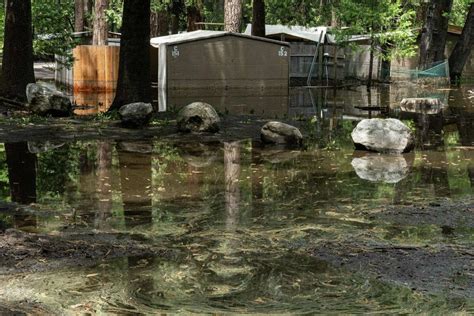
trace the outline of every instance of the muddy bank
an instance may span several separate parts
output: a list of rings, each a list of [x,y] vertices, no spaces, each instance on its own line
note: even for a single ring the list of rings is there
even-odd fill
[[[260,139],[260,130],[263,125],[270,120],[255,116],[237,116],[227,115],[221,116],[220,131],[215,134],[208,133],[196,134],[183,134],[178,132],[174,116],[167,114],[160,115],[148,127],[140,129],[130,129],[122,128],[119,121],[113,120],[99,120],[89,117],[57,118],[0,117],[0,142],[43,141],[47,140],[66,141],[99,139],[116,140],[133,140],[157,137],[164,139],[179,139],[185,141],[194,141],[198,140],[202,142],[217,141],[230,141],[242,139]],[[280,121],[300,127],[306,123],[297,121],[280,120]]]
[[[396,246],[387,244],[371,243],[363,244],[355,242],[344,242],[340,243],[329,243],[318,246],[311,250],[312,256],[321,260],[326,261],[334,266],[369,275],[386,282],[395,283],[408,287],[416,291],[430,293],[449,293],[450,295],[470,298],[474,297],[474,253],[470,247],[454,247],[442,244],[425,247]]]
[[[389,206],[375,213],[370,210],[362,211],[360,214],[370,220],[377,222],[387,222],[394,225],[412,226],[427,225],[435,225],[441,227],[447,235],[456,234],[456,228],[465,228],[474,229],[474,201],[470,199],[462,201],[441,200],[436,202],[425,203],[417,205],[410,205],[406,206],[402,205]]]
[[[46,234],[27,233],[14,229],[8,229],[0,235],[0,274],[5,274],[23,272],[34,272],[57,269],[72,266],[76,267],[93,265],[103,260],[121,257],[149,255],[158,256],[164,256],[169,255],[169,251],[152,244],[142,236],[137,234],[131,234],[92,232],[88,233],[68,233]]]

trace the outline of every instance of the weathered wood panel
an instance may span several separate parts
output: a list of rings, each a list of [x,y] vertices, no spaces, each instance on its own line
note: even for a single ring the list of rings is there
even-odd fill
[[[74,62],[73,83],[74,92],[104,92],[115,91],[118,76],[119,54],[120,48],[116,46],[101,46],[81,45],[83,46],[78,46],[73,50]]]

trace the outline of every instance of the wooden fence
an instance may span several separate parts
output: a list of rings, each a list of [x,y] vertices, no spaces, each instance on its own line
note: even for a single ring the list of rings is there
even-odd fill
[[[117,46],[100,46],[82,45],[76,47],[73,51],[74,62],[73,79],[73,87],[74,93],[79,92],[110,92],[115,91],[118,77],[119,54],[120,48]]]

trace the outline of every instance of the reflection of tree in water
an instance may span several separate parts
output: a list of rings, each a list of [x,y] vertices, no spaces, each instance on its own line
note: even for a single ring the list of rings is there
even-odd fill
[[[152,222],[151,208],[152,204],[151,191],[151,180],[152,176],[151,165],[151,152],[141,150],[137,152],[132,152],[132,148],[125,148],[124,144],[119,144],[117,149],[119,160],[122,197],[122,202],[124,206],[124,214],[127,227],[132,228],[140,225],[147,224]]]
[[[98,196],[98,212],[96,215],[96,223],[99,227],[103,225],[107,218],[111,216],[112,208],[112,184],[111,186],[112,178],[111,170],[112,164],[112,147],[111,143],[104,141],[98,142],[97,155],[97,177],[96,188]]]
[[[457,127],[459,134],[460,142],[462,146],[466,146],[470,147],[474,146],[474,113],[468,111],[470,108],[462,107],[458,107],[450,109],[457,117]],[[470,161],[468,165],[468,172],[470,180],[471,185],[474,189],[474,163],[472,157],[471,150],[467,150],[463,152],[464,157]]]
[[[36,186],[37,156],[28,151],[28,144],[25,142],[21,142],[17,143],[5,143],[6,158],[8,166],[8,171],[10,187],[10,192],[12,201],[22,204],[26,204],[35,203],[37,198],[36,191]],[[37,223],[36,217],[31,215],[14,215],[15,226],[20,228],[29,227],[36,227]]]
[[[416,113],[405,113],[402,117],[414,119],[417,128],[415,133],[419,148],[423,151],[423,163],[420,168],[420,178],[421,184],[427,186],[432,185],[436,197],[446,197],[450,196],[450,190],[448,172],[446,151],[445,150],[444,133],[445,117],[443,111],[436,114]],[[397,189],[403,191],[403,188],[399,187]]]
[[[235,229],[238,223],[239,219],[240,190],[239,187],[239,178],[241,169],[240,166],[240,142],[232,142],[230,143],[224,143],[224,157],[225,179],[225,190],[226,212],[226,227],[229,229]]]

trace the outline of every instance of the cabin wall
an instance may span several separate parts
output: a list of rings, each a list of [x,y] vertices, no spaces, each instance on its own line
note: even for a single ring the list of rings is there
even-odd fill
[[[168,90],[202,88],[218,90],[233,88],[244,88],[262,90],[267,89],[288,90],[289,72],[289,47],[271,43],[238,37],[225,36],[221,37],[189,42],[167,47],[167,79]]]

